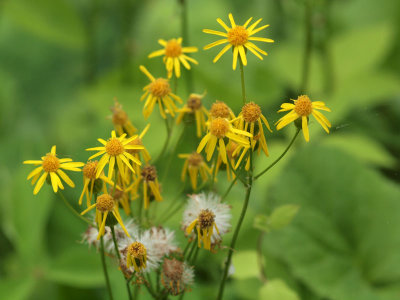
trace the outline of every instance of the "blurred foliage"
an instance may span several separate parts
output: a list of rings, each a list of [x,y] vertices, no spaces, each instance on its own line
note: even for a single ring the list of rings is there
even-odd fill
[[[325,101],[332,111],[328,116],[333,125],[332,133],[327,135],[313,122],[311,126],[311,143],[297,141],[295,149],[269,173],[257,180],[234,258],[235,272],[227,284],[225,299],[310,300],[385,300],[400,299],[400,191],[398,187],[400,167],[400,42],[398,38],[400,27],[400,3],[395,0],[312,0],[314,41],[309,92],[312,99]],[[83,149],[94,145],[98,137],[108,136],[113,124],[107,119],[113,97],[117,97],[139,130],[151,121],[152,126],[143,141],[154,156],[158,154],[165,136],[162,120],[155,114],[145,121],[141,114],[140,91],[147,80],[138,70],[138,64],[144,64],[158,77],[165,73],[158,59],[147,60],[147,54],[157,48],[157,39],[180,36],[179,4],[174,0],[123,0],[114,2],[102,0],[4,0],[0,7],[0,131],[2,145],[0,149],[0,294],[2,299],[106,299],[104,280],[97,251],[79,243],[85,228],[47,188],[34,197],[26,179],[27,169],[20,163],[25,159],[39,157],[56,143],[61,155],[85,162],[88,156]],[[200,48],[211,40],[200,31],[204,28],[217,29],[216,17],[226,20],[230,11],[241,23],[250,16],[261,17],[271,26],[265,35],[277,41],[268,48],[269,56],[262,62],[250,56],[246,74],[248,98],[261,104],[265,115],[272,124],[280,117],[275,113],[282,101],[296,97],[301,77],[304,37],[303,0],[198,1],[188,0],[190,44]],[[205,101],[208,106],[216,99],[224,100],[237,112],[240,108],[239,72],[231,71],[231,58],[224,57],[215,66],[211,60],[218,50],[198,51],[194,56],[201,64],[192,69],[197,93],[207,92]],[[227,250],[223,248],[216,254],[200,252],[195,284],[189,299],[214,298]],[[262,244],[267,284],[261,283],[255,249],[260,231],[252,226],[257,213],[269,216],[283,207],[300,207],[288,226],[267,233]],[[267,135],[271,156],[257,158],[256,167],[259,171],[282,152],[293,129]],[[124,284],[114,263],[109,261],[115,299],[126,299]],[[244,192],[236,185],[228,198],[233,210],[233,220],[238,220]],[[166,200],[159,207],[159,215],[175,197],[180,184],[170,176],[165,190]],[[189,126],[185,132],[185,152],[191,151],[197,142]],[[179,174],[183,162],[177,158],[172,161],[171,174]],[[69,199],[77,199],[81,183],[75,190],[65,191]],[[171,228],[180,222],[180,211],[167,223]],[[221,174],[219,192],[226,191],[225,174]],[[178,90],[183,99],[189,94],[183,83]],[[172,145],[180,132],[175,130]],[[71,179],[80,183],[80,174]],[[183,233],[177,232],[178,238],[183,241]],[[223,244],[229,244],[230,233]],[[144,292],[140,299],[147,299]]]

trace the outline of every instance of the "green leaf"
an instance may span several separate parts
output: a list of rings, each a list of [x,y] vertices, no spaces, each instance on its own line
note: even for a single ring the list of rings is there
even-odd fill
[[[259,298],[257,299],[264,300],[298,300],[300,299],[297,294],[293,291],[282,281],[278,279],[275,279],[270,281],[261,288],[259,292]]]
[[[20,278],[9,278],[0,280],[0,284],[1,298],[6,299],[21,300],[28,299],[32,291],[35,286],[35,280],[31,277],[24,277]]]
[[[272,200],[281,203],[296,203],[303,206],[293,223],[279,232],[272,232],[265,237],[264,247],[275,256],[285,262],[292,271],[292,275],[321,297],[337,300],[361,299],[366,300],[395,299],[390,291],[395,290],[400,285],[400,228],[400,189],[375,171],[369,169],[356,158],[333,148],[309,146],[296,154],[287,168],[276,181],[271,193]]]
[[[277,230],[281,229],[290,224],[290,223],[297,213],[299,209],[299,205],[283,205],[274,209],[270,216],[261,215],[257,215],[254,220],[254,227],[263,231],[268,232],[272,230]]]
[[[232,260],[234,269],[234,273],[233,276],[237,279],[242,279],[240,280],[247,279],[253,277],[257,277],[258,275],[259,270],[256,251],[241,251],[239,252],[234,254]]]
[[[100,258],[100,254],[93,249],[90,252],[86,245],[79,245],[67,249],[51,261],[45,275],[47,279],[58,283],[70,285],[78,287],[99,287],[104,285],[104,278]]]

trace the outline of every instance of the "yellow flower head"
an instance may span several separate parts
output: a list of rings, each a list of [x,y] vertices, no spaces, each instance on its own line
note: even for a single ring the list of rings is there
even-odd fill
[[[291,111],[277,121],[276,125],[277,130],[279,130],[287,125],[292,122],[300,118],[302,119],[302,128],[304,137],[307,142],[309,141],[308,116],[312,114],[318,122],[324,129],[328,134],[331,124],[327,118],[320,112],[317,110],[322,110],[330,112],[331,110],[326,106],[324,102],[320,101],[314,101],[313,103],[307,95],[302,95],[297,98],[297,100],[291,99],[295,103],[283,103],[280,110],[277,112]]]
[[[166,66],[168,74],[168,78],[171,78],[174,70],[175,70],[175,75],[178,79],[181,75],[180,64],[181,62],[185,68],[189,70],[192,69],[188,61],[198,65],[198,62],[189,56],[185,55],[185,53],[191,53],[199,51],[196,47],[182,47],[182,38],[177,39],[173,39],[166,41],[162,39],[158,39],[158,43],[165,48],[153,52],[147,57],[151,58],[159,56],[164,55],[163,60]]]
[[[191,183],[193,190],[197,190],[197,178],[199,173],[204,183],[208,180],[208,176],[213,172],[211,170],[204,161],[203,156],[196,152],[194,152],[190,154],[179,154],[178,157],[186,160],[183,167],[181,175],[181,180],[184,181],[186,180],[186,173],[188,173],[190,178]]]
[[[231,120],[235,118],[235,116],[231,109],[223,102],[218,100],[212,104],[210,111],[210,118],[222,118],[229,119]]]
[[[209,250],[211,249],[211,238],[213,233],[214,226],[218,234],[219,234],[218,228],[215,222],[215,215],[211,210],[207,209],[202,209],[198,216],[186,229],[186,234],[190,234],[196,226],[198,234],[197,233],[198,239],[198,247],[201,248],[201,240],[204,245],[204,249]]]
[[[207,154],[207,160],[210,160],[214,152],[216,146],[218,141],[219,149],[219,153],[223,162],[227,165],[227,155],[225,143],[224,139],[225,137],[236,142],[237,143],[249,147],[249,140],[245,137],[252,137],[251,133],[234,128],[231,123],[233,121],[228,121],[227,119],[218,117],[208,122],[209,130],[207,134],[203,138],[198,147],[196,152],[200,153],[204,147]]]
[[[128,167],[133,173],[135,172],[130,163],[129,160],[133,161],[136,164],[141,165],[140,161],[129,153],[128,154],[128,150],[144,149],[143,145],[127,145],[138,137],[137,135],[126,139],[126,134],[124,134],[119,137],[117,137],[114,129],[111,133],[111,138],[106,141],[99,138],[98,141],[104,146],[85,149],[88,151],[100,151],[92,156],[88,159],[90,160],[98,156],[102,155],[102,157],[98,163],[96,170],[96,178],[99,178],[101,174],[107,163],[109,163],[108,174],[108,178],[110,181],[113,175],[114,169],[116,163],[120,174],[122,178],[128,181],[128,177],[125,171],[124,165]]]
[[[144,147],[141,149],[128,149],[127,152],[134,156],[136,159],[142,161],[141,159],[141,155],[145,163],[147,163],[151,158],[150,154],[143,144],[142,141],[143,138],[147,132],[150,126],[150,124],[148,124],[143,130],[135,139],[128,143],[128,146],[136,146],[138,145]],[[136,164],[137,165],[134,165],[135,170],[138,174],[140,171],[140,166]]]
[[[187,114],[193,114],[196,122],[196,132],[198,137],[200,137],[201,136],[203,131],[205,131],[206,127],[206,120],[205,116],[208,116],[208,112],[206,108],[204,107],[202,103],[202,99],[204,95],[195,94],[191,93],[187,101],[187,104],[182,108],[178,110],[179,114],[176,120],[176,123],[179,124],[181,123],[186,113]]]
[[[204,51],[218,45],[228,43],[218,54],[213,61],[214,63],[218,61],[220,57],[232,47],[233,47],[233,70],[236,70],[237,60],[239,54],[243,65],[247,66],[246,50],[248,50],[262,60],[264,58],[259,54],[267,55],[267,53],[256,46],[252,41],[258,41],[270,43],[275,42],[269,38],[253,37],[254,34],[268,27],[269,25],[262,26],[256,29],[255,27],[260,23],[262,19],[258,20],[248,27],[252,19],[251,17],[242,25],[236,25],[232,14],[228,14],[232,28],[228,27],[219,17],[217,21],[226,31],[227,33],[208,29],[204,29],[203,32],[220,36],[224,37],[223,38],[204,47]]]
[[[228,181],[235,179],[236,176],[233,169],[232,171],[231,166],[235,166],[235,160],[238,155],[238,154],[242,148],[247,149],[249,149],[249,146],[247,144],[246,146],[242,145],[239,146],[237,143],[230,140],[226,147],[227,159],[227,163],[223,162],[221,154],[219,154],[216,165],[215,170],[215,179],[221,167],[221,164],[224,163],[225,165],[227,177]]]
[[[27,180],[30,180],[32,177],[32,185],[36,183],[33,193],[35,195],[39,192],[45,181],[49,175],[54,192],[57,194],[58,188],[65,189],[61,181],[60,176],[71,188],[76,187],[75,186],[71,179],[61,169],[80,172],[82,170],[78,168],[84,166],[84,163],[78,162],[72,162],[72,159],[68,158],[59,159],[56,155],[56,146],[53,146],[50,153],[48,153],[39,160],[29,160],[22,162],[25,164],[41,165],[36,168],[28,175]]]
[[[125,131],[128,135],[132,136],[137,130],[133,125],[129,119],[127,113],[122,109],[122,105],[118,102],[116,98],[114,98],[114,106],[110,108],[113,114],[112,114],[111,118],[114,125],[115,129],[118,134],[118,135],[122,135]]]
[[[158,103],[160,111],[161,116],[166,120],[166,113],[167,113],[174,117],[177,110],[178,110],[173,100],[182,103],[182,101],[179,97],[172,93],[170,85],[168,80],[163,78],[154,78],[145,67],[141,65],[140,70],[150,79],[151,83],[144,87],[144,93],[140,100],[142,101],[146,99],[143,110],[143,114],[145,118],[148,118],[152,112],[156,103]]]
[[[103,236],[105,232],[105,226],[107,217],[111,212],[115,218],[129,238],[130,236],[125,227],[120,216],[117,203],[113,197],[107,193],[105,189],[105,193],[97,197],[96,202],[81,213],[82,216],[94,208],[96,208],[96,215],[95,219],[98,226],[99,233],[97,237],[98,241],[102,235]]]
[[[127,266],[128,268],[132,266],[133,266],[136,272],[140,272],[142,270],[146,268],[147,256],[147,251],[145,246],[141,243],[137,241],[130,244],[127,248],[127,252],[126,256],[127,260]]]
[[[150,193],[154,196],[155,200],[159,202],[163,200],[161,195],[160,192],[160,185],[158,180],[157,171],[155,167],[151,165],[147,165],[142,168],[140,176],[138,179],[139,181],[143,181],[143,189],[144,209],[148,209],[150,202]]]

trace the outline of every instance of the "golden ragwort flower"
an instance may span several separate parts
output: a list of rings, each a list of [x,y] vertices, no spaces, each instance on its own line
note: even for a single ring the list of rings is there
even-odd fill
[[[208,112],[206,108],[202,104],[202,99],[205,95],[202,95],[191,93],[184,107],[178,110],[179,114],[176,120],[176,124],[180,124],[184,118],[185,114],[193,114],[196,122],[196,135],[201,138],[202,132],[206,130],[206,120],[205,116],[208,116]]]
[[[147,251],[145,246],[141,243],[137,241],[131,243],[127,248],[126,260],[127,266],[128,268],[132,266],[133,266],[136,272],[140,272],[142,270],[146,268],[147,256]]]
[[[260,23],[262,19],[258,20],[248,27],[252,19],[252,17],[247,20],[243,25],[236,25],[236,24],[232,15],[230,12],[229,17],[232,28],[228,27],[220,18],[217,18],[217,22],[226,30],[226,33],[224,32],[207,29],[203,29],[204,33],[212,34],[224,37],[224,38],[205,46],[204,50],[223,44],[228,43],[216,56],[213,61],[214,63],[218,61],[220,57],[232,47],[233,47],[233,70],[236,70],[237,60],[239,54],[243,65],[247,66],[246,49],[247,49],[263,61],[263,57],[259,53],[266,55],[268,54],[256,46],[252,41],[258,41],[270,43],[274,42],[272,39],[259,37],[253,37],[254,34],[268,27],[269,25],[262,26],[256,29],[255,27]]]
[[[173,100],[182,103],[181,98],[176,95],[172,93],[168,79],[160,78],[155,79],[145,67],[141,65],[140,69],[150,80],[152,82],[143,88],[145,92],[140,99],[142,101],[146,99],[143,110],[143,114],[145,118],[148,118],[151,114],[153,110],[156,103],[158,103],[160,111],[161,116],[166,120],[166,113],[167,113],[174,117],[175,113],[178,109],[175,104]]]
[[[41,165],[36,168],[27,176],[27,180],[30,180],[32,177],[32,185],[36,183],[33,193],[35,195],[39,192],[45,181],[48,175],[50,178],[54,193],[57,193],[58,188],[65,189],[61,181],[60,176],[71,188],[76,187],[72,181],[65,173],[62,169],[71,171],[75,171],[79,172],[82,170],[78,168],[81,167],[85,164],[81,162],[72,162],[72,159],[68,158],[64,158],[60,159],[56,157],[56,147],[55,145],[51,147],[51,152],[46,154],[46,156],[41,157],[41,160],[27,160],[22,163],[26,164]],[[43,171],[42,175],[39,174]]]
[[[122,105],[118,102],[116,98],[114,98],[114,106],[110,108],[113,114],[112,114],[111,118],[114,125],[115,129],[119,136],[126,132],[129,136],[132,136],[137,130],[131,122],[128,117],[127,113],[122,109]]]
[[[182,37],[175,39],[176,38],[166,41],[160,38],[158,41],[159,44],[165,48],[150,53],[148,57],[151,58],[159,56],[164,55],[163,60],[166,66],[168,74],[168,78],[172,78],[173,71],[175,71],[175,75],[178,79],[181,76],[180,63],[187,69],[189,70],[192,68],[188,62],[189,61],[195,64],[199,64],[196,60],[184,54],[189,53],[197,52],[199,50],[195,47],[182,47]]]
[[[195,190],[197,189],[197,178],[199,173],[204,183],[208,180],[208,176],[213,172],[207,165],[204,161],[203,156],[196,152],[190,154],[179,154],[178,157],[186,160],[183,167],[181,175],[181,179],[184,183],[186,179],[186,173],[188,173],[190,178],[192,188]]]
[[[277,131],[299,118],[303,119],[302,120],[302,128],[304,137],[307,142],[309,141],[308,117],[312,114],[325,131],[329,134],[329,129],[331,126],[331,124],[327,118],[320,112],[317,110],[322,110],[330,112],[331,110],[326,106],[324,102],[320,101],[314,101],[313,103],[307,95],[302,95],[297,98],[297,100],[291,99],[294,103],[283,103],[280,110],[277,112],[291,111],[276,122]]]
[[[204,245],[204,249],[209,250],[211,249],[211,238],[213,234],[213,230],[215,226],[215,228],[218,234],[219,234],[218,228],[215,222],[215,214],[211,210],[207,209],[202,209],[197,218],[186,228],[186,234],[190,234],[196,226],[197,231],[198,241],[198,247],[201,248],[201,240]]]

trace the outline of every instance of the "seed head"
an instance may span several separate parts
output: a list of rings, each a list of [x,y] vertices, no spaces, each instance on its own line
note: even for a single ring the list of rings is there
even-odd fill
[[[201,229],[205,229],[209,228],[214,224],[215,220],[215,215],[211,210],[207,209],[202,209],[204,210],[201,210],[198,217],[198,221],[200,228]]]
[[[218,138],[223,138],[229,130],[229,123],[226,119],[222,118],[218,117],[220,118],[213,119],[210,124],[210,133]]]
[[[242,111],[243,119],[248,123],[252,123],[256,122],[259,118],[261,114],[261,110],[259,105],[258,105],[253,102],[251,102],[246,104],[242,107]]]
[[[122,143],[121,142],[118,138],[112,138],[106,143],[105,148],[106,152],[111,156],[117,156],[123,153],[125,150]]]
[[[235,46],[244,45],[248,40],[249,35],[247,30],[242,26],[237,26],[229,30],[228,35],[228,42]]]
[[[157,177],[157,172],[155,166],[149,165],[142,167],[142,169],[141,174],[144,179],[144,180],[149,181],[155,181],[155,180]]]
[[[298,97],[299,98],[295,101],[295,105],[294,109],[296,113],[300,116],[309,116],[312,112],[312,103],[308,96],[306,95],[302,95]]]
[[[158,97],[164,97],[171,93],[171,90],[169,82],[165,79],[161,78],[157,78],[156,80],[151,83],[150,82],[149,89],[150,92],[153,96]]]
[[[163,267],[163,275],[172,281],[180,281],[182,277],[183,271],[184,271],[183,262],[180,261],[174,258],[172,259],[165,258],[164,260]]]
[[[219,101],[216,101],[212,106],[210,110],[210,115],[214,118],[229,118],[230,114],[230,110],[228,106],[223,102]]]
[[[94,161],[90,162],[87,162],[83,168],[83,170],[82,170],[85,177],[90,179],[92,180],[96,178],[96,169],[98,162],[99,161]]]
[[[203,161],[203,156],[196,152],[193,152],[188,158],[188,162],[189,166],[196,167],[198,167]]]
[[[42,165],[44,171],[47,172],[55,172],[59,169],[60,165],[59,159],[54,155],[49,153],[50,154],[47,154],[43,160]]]
[[[103,194],[99,196],[98,196],[96,200],[96,207],[99,211],[104,212],[109,212],[113,210],[115,202],[114,198],[110,195],[108,194]]]
[[[197,94],[190,94],[189,98],[187,102],[187,106],[193,111],[198,110],[201,108],[202,104],[202,96]]]

